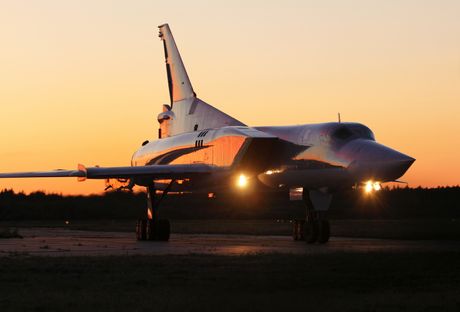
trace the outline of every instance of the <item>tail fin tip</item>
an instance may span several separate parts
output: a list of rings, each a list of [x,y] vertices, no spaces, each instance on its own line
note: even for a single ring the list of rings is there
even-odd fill
[[[196,96],[187,73],[175,41],[168,24],[166,23],[159,26],[159,36],[163,42],[165,57],[167,74],[171,105],[175,102],[190,98],[196,97]]]

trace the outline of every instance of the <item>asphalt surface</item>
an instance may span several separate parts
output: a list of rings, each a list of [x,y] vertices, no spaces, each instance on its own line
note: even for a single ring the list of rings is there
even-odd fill
[[[215,234],[172,234],[169,242],[136,241],[133,233],[115,232],[79,231],[62,228],[24,228],[19,231],[24,238],[0,239],[0,256],[28,255],[33,256],[91,256],[114,255],[188,255],[193,254],[236,255],[281,253],[288,254],[319,254],[339,252],[439,252],[460,251],[460,242],[454,241],[418,241],[331,237],[329,243],[322,245],[315,244],[311,245],[301,242],[295,242],[288,236],[223,235]]]

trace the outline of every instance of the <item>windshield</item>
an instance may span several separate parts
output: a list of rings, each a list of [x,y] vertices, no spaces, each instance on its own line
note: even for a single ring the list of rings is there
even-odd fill
[[[350,124],[346,125],[341,125],[331,133],[331,138],[343,141],[347,141],[351,139],[358,139],[358,138],[371,140],[375,140],[374,134],[372,132],[369,128],[363,125],[359,124]]]

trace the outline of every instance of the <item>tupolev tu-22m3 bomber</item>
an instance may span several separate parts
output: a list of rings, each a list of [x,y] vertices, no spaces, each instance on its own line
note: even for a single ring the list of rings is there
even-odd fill
[[[242,190],[248,187],[290,192],[291,198],[303,200],[306,207],[305,219],[293,222],[293,235],[295,240],[303,240],[309,243],[325,243],[329,240],[330,230],[327,214],[334,191],[362,186],[368,192],[380,190],[380,183],[395,181],[407,171],[415,159],[376,142],[373,132],[362,123],[334,122],[288,126],[273,126],[251,127],[199,99],[194,91],[168,24],[159,26],[159,36],[163,42],[170,99],[170,105],[163,105],[162,111],[158,116],[159,127],[157,140],[145,141],[132,157],[131,166],[121,167],[86,167],[80,164],[76,170],[61,170],[30,172],[2,173],[0,178],[57,177],[76,177],[81,181],[88,179],[104,179],[109,186],[131,189],[135,186],[146,187],[148,200],[145,218],[139,220],[136,227],[137,240],[153,240],[168,241],[170,236],[170,222],[160,218],[160,202],[170,191],[179,189],[191,192],[213,192],[220,188]]]

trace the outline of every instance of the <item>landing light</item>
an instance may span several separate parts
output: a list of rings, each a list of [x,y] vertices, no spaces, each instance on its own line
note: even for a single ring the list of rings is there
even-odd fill
[[[270,175],[278,173],[281,173],[282,171],[283,170],[273,169],[271,170],[269,170],[265,172],[265,174]]]
[[[364,188],[365,193],[370,193],[374,191],[379,191],[381,190],[381,186],[380,182],[372,181],[370,180],[366,182]]]
[[[371,181],[367,181],[369,182],[366,182],[365,187],[365,189],[364,187],[366,193],[368,193],[372,192],[373,188],[373,185]]]
[[[248,179],[244,174],[240,174],[237,180],[237,186],[241,188],[245,188],[246,187],[248,183]]]

